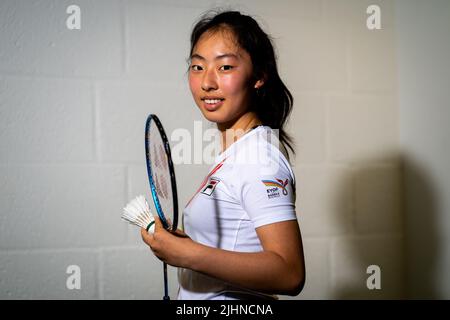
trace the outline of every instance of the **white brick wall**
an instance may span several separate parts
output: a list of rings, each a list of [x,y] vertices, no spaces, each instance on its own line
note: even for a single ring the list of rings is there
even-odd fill
[[[70,79],[61,80],[32,77],[17,77],[9,76],[0,78],[0,88],[2,95],[1,138],[0,143],[1,151],[0,158],[2,163],[46,163],[91,162],[95,161],[95,136],[93,118],[93,87],[88,83]]]
[[[37,1],[15,0],[5,0],[0,3],[0,20],[2,24],[0,31],[0,37],[3,43],[0,53],[0,67],[2,73],[40,76],[47,75],[69,78],[76,76],[101,77],[112,76],[118,76],[123,73],[123,13],[120,0],[103,0],[95,1],[81,0],[76,2],[82,9],[82,30],[73,31],[66,28],[66,8],[74,2],[70,1],[46,0]]]
[[[393,1],[322,0],[274,1],[124,1],[119,0],[77,1],[82,11],[81,30],[68,30],[65,25],[67,7],[72,1],[7,1],[0,2],[0,269],[0,298],[162,299],[162,265],[142,244],[138,229],[127,225],[119,219],[123,205],[135,195],[148,192],[143,143],[144,121],[149,112],[159,114],[169,133],[181,126],[193,132],[193,121],[203,119],[193,104],[186,82],[190,30],[198,16],[208,8],[223,4],[252,13],[275,38],[281,73],[295,97],[295,108],[289,127],[298,145],[294,166],[298,184],[298,214],[305,245],[307,281],[304,291],[296,299],[372,297],[398,298],[403,296],[401,188],[397,153],[398,131],[395,45],[393,35]],[[178,165],[177,172],[181,205],[190,198],[206,169],[205,165]],[[369,4],[381,4],[383,31],[369,31],[365,27],[366,9]],[[375,292],[365,289],[366,269],[370,263],[382,266],[382,291]],[[67,265],[80,265],[82,272],[82,290],[65,289]],[[170,287],[172,298],[176,293],[176,271],[170,267]]]
[[[330,251],[331,253],[330,266],[331,274],[331,285],[333,297],[339,299],[398,299],[404,295],[404,283],[406,274],[402,255],[403,249],[402,243],[403,239],[397,236],[380,235],[382,236],[349,236],[336,239],[332,242]],[[366,268],[371,265],[376,265],[381,268],[381,290],[367,290],[366,281],[369,276]]]
[[[148,253],[150,249],[143,244],[140,248],[110,248],[103,250],[101,263],[103,290],[101,298],[106,299],[162,299],[164,293],[163,270],[163,264]],[[178,288],[176,268],[168,267],[169,290],[169,294],[172,298],[176,297]]]
[[[67,248],[62,250],[46,250],[41,249],[16,251],[12,250],[0,253],[0,265],[2,270],[1,287],[1,299],[95,299],[99,297],[99,288],[100,282],[98,276],[98,270],[99,266],[97,261],[98,251],[91,249],[71,249]],[[66,281],[69,274],[66,273],[67,267],[75,264],[81,268],[81,290],[74,289],[68,290],[66,286]]]
[[[450,118],[450,92],[449,88],[450,78],[450,43],[448,39],[450,28],[450,2],[445,0],[434,0],[426,2],[418,0],[395,0],[397,34],[396,41],[398,60],[398,93],[400,124],[400,141],[403,158],[402,169],[404,190],[405,224],[406,245],[408,272],[408,297],[415,299],[450,299],[450,236],[450,151],[448,147],[450,135],[450,128],[447,123]]]

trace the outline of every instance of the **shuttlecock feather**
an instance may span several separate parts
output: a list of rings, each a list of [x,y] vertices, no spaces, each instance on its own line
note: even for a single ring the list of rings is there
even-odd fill
[[[154,233],[155,223],[154,217],[151,212],[147,201],[142,194],[129,202],[123,210],[123,214],[122,214],[121,218],[132,224],[136,225],[145,229],[150,233]]]

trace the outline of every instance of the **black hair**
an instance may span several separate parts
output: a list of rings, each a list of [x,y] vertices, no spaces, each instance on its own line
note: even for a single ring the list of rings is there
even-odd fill
[[[292,138],[284,131],[284,126],[292,110],[293,104],[293,96],[280,78],[278,71],[275,54],[271,39],[269,35],[265,33],[254,19],[237,11],[226,11],[220,12],[210,11],[203,15],[195,25],[192,31],[190,40],[191,44],[190,57],[192,56],[194,48],[201,36],[206,32],[214,32],[225,29],[231,30],[236,39],[238,45],[249,54],[253,65],[253,76],[255,80],[263,79],[264,83],[259,89],[255,89],[252,99],[251,107],[258,117],[262,124],[279,130],[279,140],[286,150],[286,152],[288,147],[294,154],[293,142]]]

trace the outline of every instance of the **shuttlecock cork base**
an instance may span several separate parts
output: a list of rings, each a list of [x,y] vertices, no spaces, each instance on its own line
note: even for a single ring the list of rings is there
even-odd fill
[[[151,212],[147,201],[143,195],[141,195],[130,201],[124,208],[121,218],[128,222],[132,224],[146,229],[149,233],[153,234],[155,227],[155,220]]]

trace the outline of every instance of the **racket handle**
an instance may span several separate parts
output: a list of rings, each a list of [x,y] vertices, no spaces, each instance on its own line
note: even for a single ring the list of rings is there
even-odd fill
[[[163,300],[170,300],[170,297],[168,293],[168,286],[167,269],[167,265],[164,261],[163,265],[164,281],[164,295]]]

